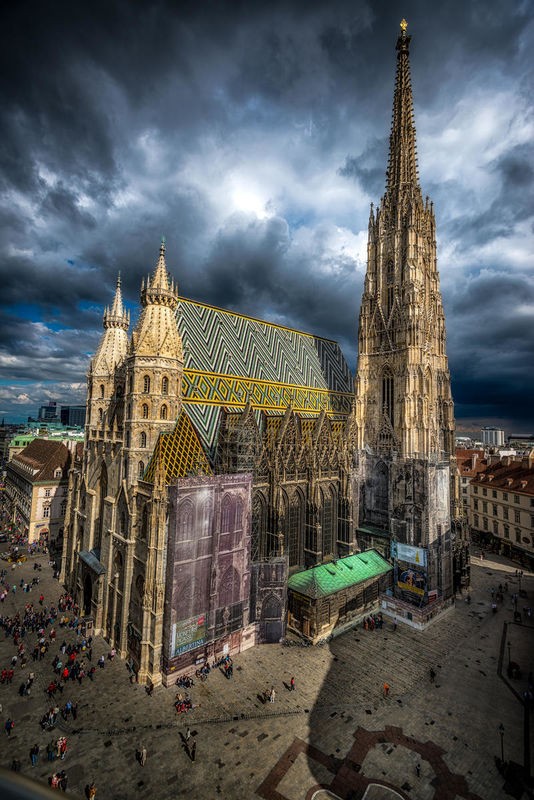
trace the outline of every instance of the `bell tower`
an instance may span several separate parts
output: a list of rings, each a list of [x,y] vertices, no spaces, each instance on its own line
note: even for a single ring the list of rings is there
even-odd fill
[[[126,360],[126,397],[124,430],[123,475],[128,485],[141,478],[154,449],[159,433],[173,430],[181,405],[183,361],[182,344],[175,318],[175,312],[178,302],[178,290],[167,271],[165,257],[165,240],[161,241],[158,263],[153,273],[141,286],[141,298],[142,312],[132,335]]]
[[[397,65],[385,192],[376,211],[371,205],[368,229],[368,259],[359,322],[356,388],[360,459],[364,462],[365,488],[362,522],[377,526],[395,541],[424,549],[429,564],[425,576],[424,597],[435,589],[440,596],[449,594],[450,506],[450,464],[454,454],[454,414],[445,344],[445,324],[436,259],[436,230],[433,203],[423,198],[419,182],[409,52],[411,38],[407,33],[407,23],[403,19],[397,42]]]

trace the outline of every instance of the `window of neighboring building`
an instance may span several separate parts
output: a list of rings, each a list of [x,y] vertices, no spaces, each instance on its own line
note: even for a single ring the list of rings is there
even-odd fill
[[[533,507],[534,505],[534,498],[531,498],[530,501],[530,506]]]
[[[503,499],[504,501],[508,501],[508,494],[507,492],[503,492]]]
[[[487,496],[487,488],[483,487],[483,488],[482,492],[484,496]]]
[[[149,411],[148,406],[147,404],[143,404],[142,409],[142,417],[143,419],[147,419],[149,415]]]
[[[493,531],[495,535],[498,535],[498,523],[495,519],[493,522]]]
[[[516,523],[520,523],[520,512],[519,510],[515,510],[514,515],[514,520]]]
[[[515,532],[516,542],[519,543],[521,542],[521,529],[519,528],[515,528]]]
[[[162,379],[162,381],[161,390],[163,395],[167,395],[168,393],[169,381],[168,379],[165,375]]]
[[[467,494],[467,488],[465,487],[462,488],[462,493],[465,494]]]
[[[514,503],[520,504],[520,496],[516,494],[514,494]]]
[[[50,507],[49,505],[45,505],[43,509],[43,517],[45,518],[49,518],[50,514]]]
[[[64,516],[66,512],[67,503],[65,500],[61,502],[60,511],[61,516]]]
[[[474,486],[473,488],[473,492],[476,494],[478,494],[478,486]]]
[[[508,520],[509,516],[508,515],[508,508],[504,507],[503,510],[503,518],[507,520]]]
[[[504,525],[504,538],[510,539],[510,534],[509,527],[508,525]]]
[[[497,505],[493,504],[493,516],[497,516],[498,514],[498,509]]]
[[[479,524],[479,517],[476,513],[474,516],[474,526],[478,528]]]
[[[143,379],[143,392],[146,393],[150,393],[150,377],[146,374]]]
[[[488,509],[488,504],[485,500],[482,504],[483,508],[482,509],[484,513],[487,513]]]
[[[531,516],[531,527],[534,531],[534,516]]]
[[[497,498],[497,492],[496,490],[492,490],[492,496],[493,498]]]
[[[478,510],[478,501],[476,498],[474,501],[474,509],[477,510]]]
[[[160,417],[162,420],[166,420],[168,412],[167,407],[166,405],[162,405],[160,412]]]
[[[45,497],[50,497],[51,495],[51,491],[48,487],[46,490],[45,488]]]
[[[483,526],[484,530],[488,531],[488,520],[487,518],[483,518]]]

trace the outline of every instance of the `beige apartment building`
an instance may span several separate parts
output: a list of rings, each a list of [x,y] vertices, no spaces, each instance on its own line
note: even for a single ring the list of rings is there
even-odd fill
[[[489,464],[470,481],[470,495],[469,522],[473,541],[517,560],[526,568],[532,568],[534,564],[534,449],[526,456],[521,458],[489,456]]]
[[[71,461],[71,452],[62,442],[39,439],[35,439],[19,453],[14,455],[7,465],[6,474],[5,490],[10,506],[12,522],[18,527],[19,532],[28,537],[28,543],[44,540],[50,542],[61,540],[63,532],[63,524],[67,505],[68,483],[68,472]]]

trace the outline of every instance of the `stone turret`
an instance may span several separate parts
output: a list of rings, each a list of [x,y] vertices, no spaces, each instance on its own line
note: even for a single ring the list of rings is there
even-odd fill
[[[89,439],[96,438],[96,431],[109,423],[109,416],[110,406],[115,404],[118,390],[120,396],[124,389],[124,375],[117,374],[123,369],[128,349],[128,332],[130,321],[130,313],[124,308],[121,289],[121,280],[119,275],[117,281],[115,294],[112,306],[104,308],[103,323],[104,332],[95,355],[91,361],[88,376],[88,389],[86,423],[87,435]]]
[[[178,302],[178,293],[176,285],[167,272],[165,257],[165,240],[161,244],[158,262],[152,275],[142,283],[141,292],[142,312],[131,338],[126,363],[126,379],[124,476],[129,484],[141,477],[148,463],[160,432],[172,430],[181,407],[183,361],[182,344],[175,318],[175,312]]]

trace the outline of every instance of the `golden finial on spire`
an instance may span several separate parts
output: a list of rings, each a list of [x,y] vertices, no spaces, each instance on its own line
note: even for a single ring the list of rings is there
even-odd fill
[[[400,27],[403,32],[404,33],[405,33],[408,26],[408,24],[405,18],[404,17],[400,23]]]

